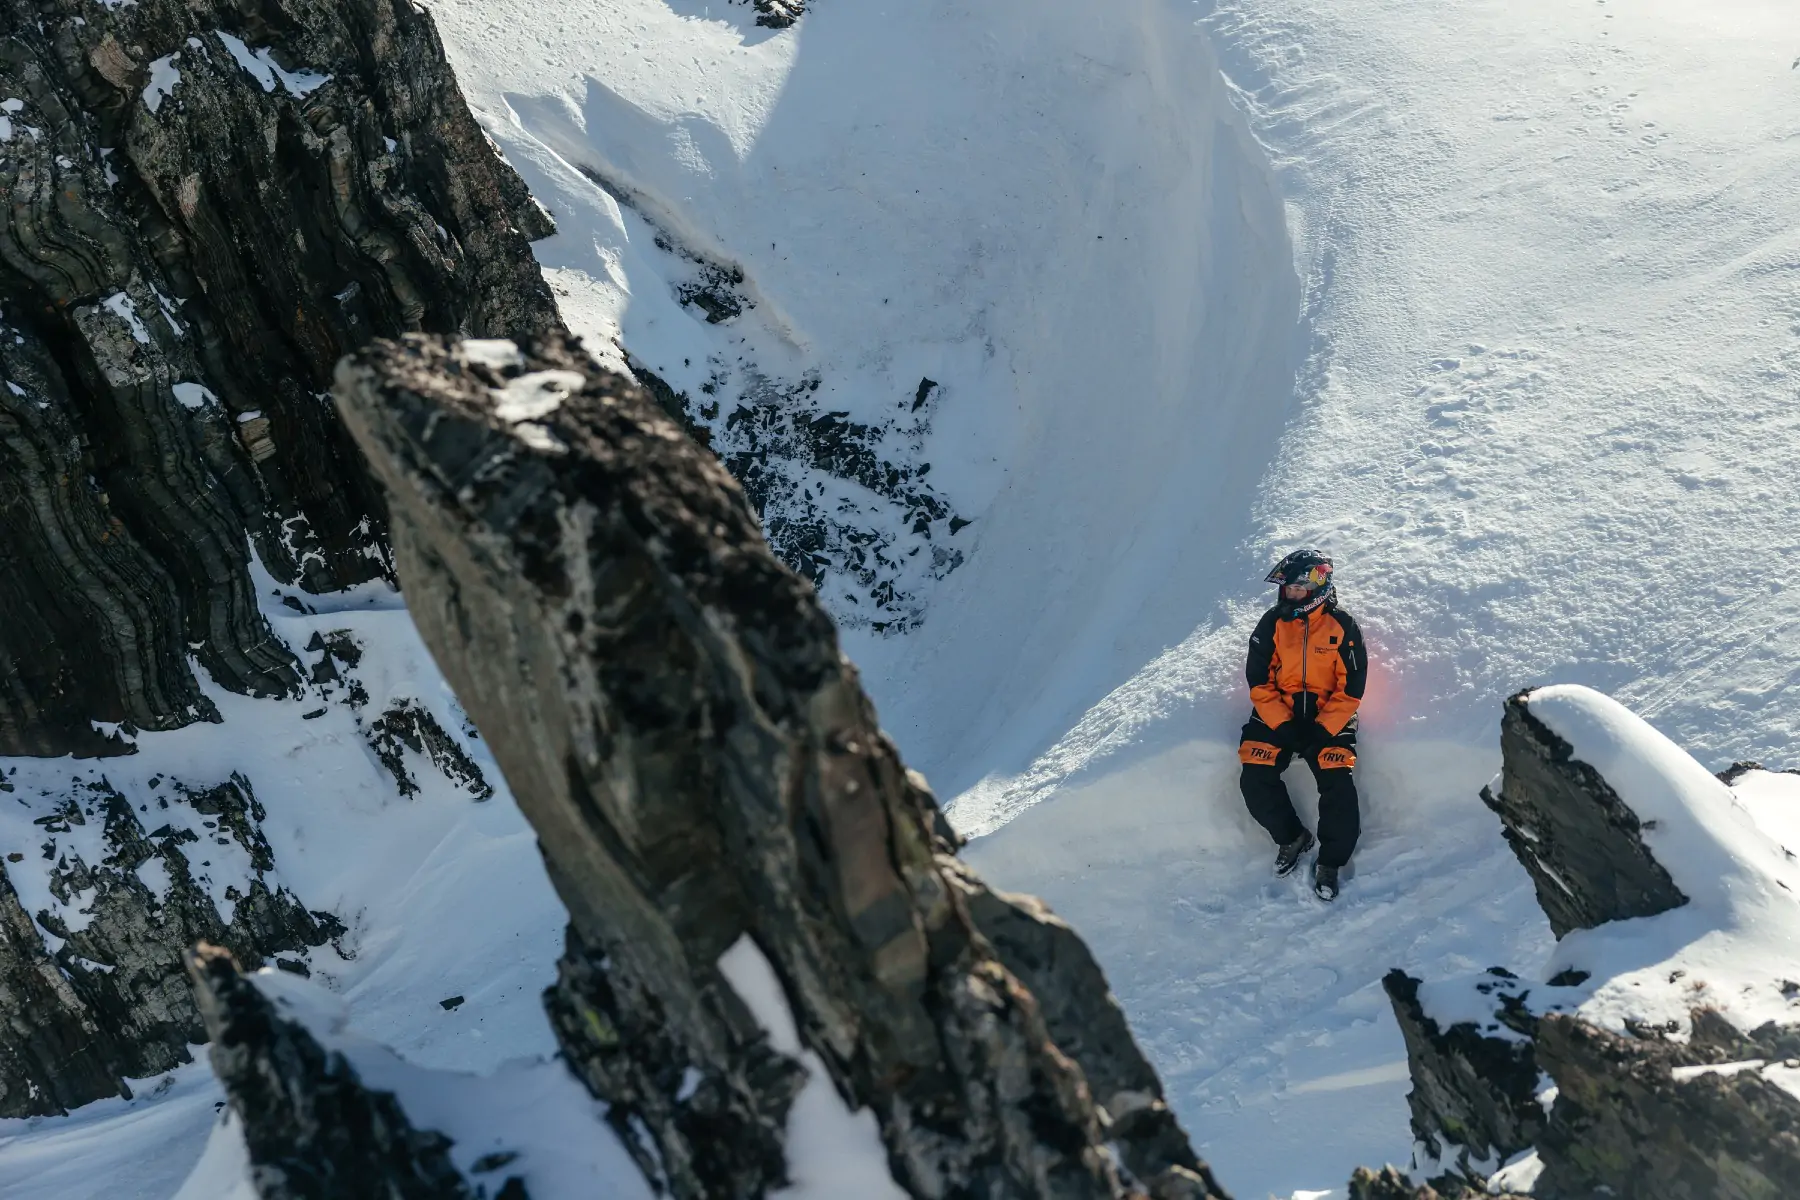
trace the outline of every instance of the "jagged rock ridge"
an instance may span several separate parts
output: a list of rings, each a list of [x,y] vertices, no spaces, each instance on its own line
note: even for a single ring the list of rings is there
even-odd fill
[[[651,1179],[678,1197],[763,1195],[784,1183],[783,1126],[805,1065],[776,1050],[718,963],[744,944],[772,965],[803,1041],[841,1095],[876,1114],[894,1176],[911,1195],[1126,1196],[1138,1184],[1157,1197],[1218,1195],[1149,1080],[1131,1112],[1109,1113],[1087,1081],[1117,1094],[1142,1061],[1114,1063],[1104,981],[1077,938],[1043,934],[1070,963],[1037,967],[1071,988],[1057,1021],[1092,1035],[1060,1046],[1038,1001],[989,946],[934,798],[886,740],[811,588],[770,552],[735,481],[636,386],[596,367],[567,340],[547,337],[528,347],[415,338],[367,350],[340,369],[338,395],[346,420],[390,494],[397,558],[420,629],[469,707],[542,841],[552,878],[572,915],[568,953],[546,1002],[568,1059],[621,1124]],[[995,929],[1024,959],[1034,939]],[[990,894],[978,899],[1017,912],[1018,903]],[[1128,1170],[1105,1147],[1119,1138]]]
[[[496,158],[461,100],[428,15],[405,0],[251,0],[232,4],[167,0],[100,6],[2,0],[0,16],[0,98],[7,116],[0,165],[0,449],[0,717],[0,754],[112,753],[128,748],[92,723],[165,730],[214,715],[189,666],[190,656],[220,685],[247,694],[289,694],[297,684],[293,660],[260,619],[248,564],[251,548],[274,577],[321,592],[389,574],[382,507],[325,396],[335,360],[374,336],[416,329],[516,334],[549,327],[556,313],[526,244],[550,228],[514,173]]]
[[[558,318],[527,244],[552,226],[468,114],[427,13],[404,0],[151,0],[127,4],[0,0],[0,406],[0,756],[131,753],[135,734],[219,717],[202,681],[236,693],[344,703],[404,794],[427,762],[482,799],[492,789],[424,710],[404,702],[362,720],[346,633],[310,664],[270,633],[257,580],[302,613],[309,595],[392,577],[384,505],[328,400],[336,360],[373,337],[414,329],[516,334],[551,327]],[[6,819],[38,826],[0,869],[0,1112],[50,1113],[126,1089],[123,1079],[172,1067],[204,1032],[180,968],[179,952],[200,938],[304,972],[304,953],[342,928],[281,886],[249,779],[237,775],[114,787],[101,772],[76,770],[8,797]]]

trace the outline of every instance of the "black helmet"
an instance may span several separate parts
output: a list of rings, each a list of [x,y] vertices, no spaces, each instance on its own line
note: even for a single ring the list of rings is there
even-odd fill
[[[1264,580],[1278,586],[1277,606],[1282,616],[1290,618],[1308,613],[1328,603],[1334,598],[1335,590],[1332,580],[1333,561],[1322,552],[1312,549],[1301,549],[1289,553],[1272,568]],[[1285,594],[1288,586],[1305,586],[1308,594],[1292,600]]]

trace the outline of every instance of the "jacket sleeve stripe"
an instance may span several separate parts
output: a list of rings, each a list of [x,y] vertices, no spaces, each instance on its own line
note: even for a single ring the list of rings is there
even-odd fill
[[[1363,697],[1367,673],[1367,651],[1359,627],[1348,615],[1339,613],[1337,617],[1344,628],[1344,641],[1340,653],[1344,664],[1346,677],[1343,691],[1349,696],[1359,700]]]
[[[1246,682],[1251,689],[1270,684],[1274,653],[1274,637],[1275,615],[1271,609],[1258,623],[1250,639],[1246,664]]]

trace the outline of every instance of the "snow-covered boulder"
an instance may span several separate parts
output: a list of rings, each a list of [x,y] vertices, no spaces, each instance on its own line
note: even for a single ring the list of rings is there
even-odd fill
[[[1485,978],[1422,985],[1396,971],[1387,982],[1410,1054],[1414,1124],[1425,1154],[1476,1180],[1534,1143],[1535,1196],[1584,1197],[1603,1189],[1629,1196],[1780,1196],[1800,1174],[1800,1073],[1784,1065],[1800,1048],[1800,872],[1793,850],[1800,779],[1751,768],[1716,777],[1638,716],[1591,688],[1557,685],[1523,692],[1509,700],[1501,734],[1505,763],[1500,794],[1485,791],[1559,935],[1558,946],[1533,983],[1499,970]]]

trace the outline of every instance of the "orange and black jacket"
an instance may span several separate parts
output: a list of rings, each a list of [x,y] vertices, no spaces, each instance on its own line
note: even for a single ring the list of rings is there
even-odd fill
[[[1250,639],[1246,675],[1256,715],[1273,729],[1292,719],[1313,720],[1335,738],[1358,712],[1366,681],[1367,655],[1360,630],[1349,614],[1329,604],[1302,617],[1282,619],[1275,607],[1263,615]]]

